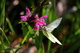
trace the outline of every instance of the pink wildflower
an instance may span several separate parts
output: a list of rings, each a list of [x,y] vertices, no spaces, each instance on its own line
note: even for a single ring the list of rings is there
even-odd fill
[[[24,21],[28,22],[34,30],[38,30],[39,29],[44,25],[46,25],[45,21],[44,23],[44,18],[47,18],[47,16],[43,16],[39,18],[38,15],[39,14],[30,14],[30,11],[27,7],[26,9],[27,13],[26,11],[27,16],[21,16],[21,20],[22,19],[21,21]]]

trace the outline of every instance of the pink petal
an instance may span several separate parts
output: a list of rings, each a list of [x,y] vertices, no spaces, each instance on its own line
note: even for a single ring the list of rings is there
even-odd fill
[[[40,23],[36,23],[35,26],[38,27],[41,25],[44,25]]]
[[[44,22],[44,18],[47,18],[47,16],[43,16],[39,18],[40,20],[40,21]]]
[[[40,25],[44,25],[42,23],[38,23]]]
[[[40,22],[41,24],[46,25],[46,23],[44,22]]]
[[[27,7],[26,10],[27,11],[26,14],[29,15],[30,15],[30,11]]]
[[[36,27],[40,25],[38,24],[37,22],[35,25]]]
[[[20,21],[27,21],[27,16],[21,16],[21,18],[22,20]]]
[[[34,25],[39,28],[43,26],[43,25],[47,25],[46,24],[45,22],[38,22]]]
[[[35,18],[39,18],[37,13],[34,17]]]
[[[34,27],[34,30],[38,30],[40,28],[38,27]]]
[[[36,26],[40,25],[38,26],[43,25],[43,24],[39,22],[35,24],[37,25]]]
[[[46,16],[39,17],[42,19],[49,17],[45,15]]]

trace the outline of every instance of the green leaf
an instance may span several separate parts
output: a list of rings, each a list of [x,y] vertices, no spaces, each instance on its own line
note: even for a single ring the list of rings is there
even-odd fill
[[[27,27],[27,25],[26,27],[23,23],[22,25],[22,29],[23,35],[24,37],[28,31],[29,31]]]
[[[47,52],[50,52],[51,47],[51,43],[52,43],[49,39],[48,41],[48,48]]]
[[[42,48],[39,48],[38,53],[43,53],[43,52]]]
[[[29,30],[31,34],[34,34],[34,31],[31,26],[28,26],[28,30]]]
[[[76,35],[80,34],[80,29],[79,29],[75,32],[75,36]]]

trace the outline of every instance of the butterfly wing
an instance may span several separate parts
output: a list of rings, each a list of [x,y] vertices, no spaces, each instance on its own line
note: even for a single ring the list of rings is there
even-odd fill
[[[60,23],[62,19],[63,18],[60,18],[56,20],[46,26],[46,30],[50,32],[51,32],[56,28],[57,28]]]
[[[60,45],[62,45],[62,43],[53,35],[49,32],[47,30],[47,34],[51,37],[49,38],[54,39],[50,41],[54,41]]]
[[[55,43],[55,40],[47,33],[49,32],[43,29],[42,30],[43,34],[50,40],[54,43]]]
[[[63,45],[62,44],[56,37],[46,30],[43,29],[43,31],[42,29],[43,33],[48,39],[54,43],[58,43],[59,45]]]

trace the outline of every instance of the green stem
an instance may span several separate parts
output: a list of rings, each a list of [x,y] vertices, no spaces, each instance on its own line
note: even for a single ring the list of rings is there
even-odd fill
[[[1,19],[2,23],[2,28],[4,31],[4,26],[5,14],[5,0],[2,0],[1,3],[1,11],[2,9],[0,18],[3,18]]]
[[[16,50],[15,53],[19,50],[26,40],[30,32],[31,31],[28,31],[21,43]]]
[[[23,43],[25,42],[27,37],[28,37],[29,33],[29,30],[28,32],[22,41],[21,44],[25,44]]]
[[[7,37],[2,28],[0,28],[1,32],[2,30],[3,35],[7,41],[11,48],[13,52],[14,53],[13,48],[12,48],[10,43]]]
[[[48,43],[48,47],[47,52],[49,53],[50,51],[51,45],[51,41],[49,39]]]
[[[11,23],[8,18],[6,18],[7,24],[8,22],[9,27],[13,34],[14,33],[15,35],[15,32],[11,24]]]

